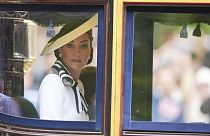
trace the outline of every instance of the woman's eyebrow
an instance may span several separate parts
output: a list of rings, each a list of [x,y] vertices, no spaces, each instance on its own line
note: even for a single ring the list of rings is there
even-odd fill
[[[84,41],[80,41],[80,43],[88,41],[89,40],[82,40]]]

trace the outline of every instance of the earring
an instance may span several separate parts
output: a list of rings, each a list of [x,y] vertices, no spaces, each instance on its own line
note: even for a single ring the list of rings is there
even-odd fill
[[[62,56],[62,54],[60,52],[59,55],[60,59]]]

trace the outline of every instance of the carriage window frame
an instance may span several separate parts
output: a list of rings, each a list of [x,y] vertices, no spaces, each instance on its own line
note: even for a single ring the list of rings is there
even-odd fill
[[[184,5],[178,4],[174,5],[160,4],[157,5],[153,4],[136,4],[135,6],[131,4],[127,5],[125,3],[124,8],[125,11],[124,16],[124,25],[125,29],[124,30],[124,55],[125,55],[123,63],[123,72],[124,70],[123,80],[123,130],[128,132],[131,131],[142,131],[165,132],[175,132],[198,133],[209,133],[210,131],[210,124],[198,123],[182,123],[164,122],[140,121],[134,121],[131,119],[132,97],[132,74],[133,58],[134,36],[134,12],[154,12],[152,13],[158,12],[167,13],[171,12],[176,13],[210,13],[210,5],[196,5]],[[175,9],[175,8],[179,8],[180,9]],[[148,54],[151,55],[153,54]]]
[[[105,14],[106,14],[104,5],[102,4],[93,4],[87,5],[77,4],[64,4],[60,3],[62,4],[0,4],[0,11],[17,11],[46,12],[44,11],[57,12],[98,12],[98,19],[97,54],[97,62],[96,85],[96,120],[91,122],[92,121],[61,121],[45,120],[30,118],[19,117],[10,115],[4,113],[0,113],[0,122],[1,126],[19,126],[28,128],[33,128],[41,130],[41,129],[48,130],[55,130],[51,133],[62,131],[68,132],[75,131],[92,131],[96,133],[94,134],[99,134],[103,133],[103,126],[104,118],[103,120],[104,108],[104,102],[102,101],[104,97],[104,91],[105,93],[104,86],[104,78],[106,73],[104,72],[105,66],[106,57],[105,56],[106,50],[105,52],[106,47],[105,38],[106,38],[105,33],[105,25],[106,21],[105,20]]]

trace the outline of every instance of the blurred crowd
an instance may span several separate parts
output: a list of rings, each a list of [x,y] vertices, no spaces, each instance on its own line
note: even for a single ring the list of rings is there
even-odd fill
[[[209,48],[210,46],[210,35],[203,35],[200,37],[191,36],[187,38],[180,38],[178,33],[172,33],[169,37],[164,44],[154,49],[153,60],[153,91],[152,114],[152,121],[163,122],[195,122],[210,123],[210,56],[209,58],[210,52]]]

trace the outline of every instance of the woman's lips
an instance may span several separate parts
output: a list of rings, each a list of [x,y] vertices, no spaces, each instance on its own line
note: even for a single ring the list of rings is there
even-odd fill
[[[70,61],[77,62],[81,62],[81,60],[77,59],[73,59]]]

